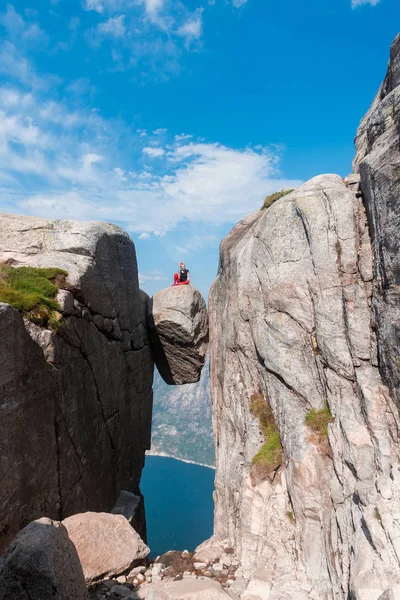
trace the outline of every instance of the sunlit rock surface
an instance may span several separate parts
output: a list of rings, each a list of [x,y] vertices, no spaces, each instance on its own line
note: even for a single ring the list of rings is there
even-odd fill
[[[76,548],[82,567],[87,585],[97,579],[119,575],[131,567],[134,561],[142,559],[149,555],[150,550],[124,516],[112,514],[88,512],[81,514],[77,514],[67,518],[62,523],[66,529],[71,540]]]
[[[263,211],[256,212],[238,224],[222,242],[219,272],[210,293],[209,306],[210,325],[211,381],[216,448],[215,535],[203,548],[232,548],[241,561],[241,574],[251,579],[246,593],[249,598],[263,588],[269,600],[293,598],[297,600],[378,599],[385,593],[396,595],[400,582],[398,512],[400,493],[398,412],[380,376],[370,306],[372,290],[372,253],[363,201],[347,187],[338,175],[326,175],[314,178]],[[313,428],[310,415],[325,414],[327,419],[320,430]],[[262,407],[267,416],[266,425],[261,422]]]
[[[384,379],[394,394],[400,407],[400,340],[399,333],[400,311],[400,145],[400,33],[392,44],[389,64],[386,76],[370,109],[360,124],[356,138],[356,157],[353,167],[361,174],[361,188],[363,192],[369,220],[374,253],[374,272],[373,305],[378,344],[379,359]]]

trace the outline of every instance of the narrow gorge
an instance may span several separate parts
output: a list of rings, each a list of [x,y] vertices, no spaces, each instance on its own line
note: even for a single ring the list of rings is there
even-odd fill
[[[56,321],[43,322],[6,302],[0,303],[1,358],[0,387],[1,550],[8,548],[0,561],[0,600],[94,599],[201,600],[394,600],[400,599],[400,398],[399,328],[400,308],[400,34],[393,42],[386,78],[357,132],[353,173],[344,179],[336,174],[319,175],[298,187],[267,198],[263,207],[241,220],[221,243],[218,273],[209,295],[208,315],[204,299],[192,285],[162,290],[151,299],[139,289],[135,249],[129,235],[114,225],[0,215],[0,262],[9,278],[10,268],[59,269],[58,278],[48,276],[57,289]],[[166,384],[178,386],[199,381],[210,345],[210,382],[216,458],[214,534],[193,553],[171,553],[149,561],[140,480],[146,452],[150,448],[154,362]],[[103,556],[101,536],[109,536]]]

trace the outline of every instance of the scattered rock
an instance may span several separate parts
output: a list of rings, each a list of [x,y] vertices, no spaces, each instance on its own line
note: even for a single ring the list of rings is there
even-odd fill
[[[201,371],[204,365],[208,344],[208,321],[206,305],[199,291],[191,285],[173,287],[162,290],[154,295],[150,304],[148,324],[155,361],[159,372],[165,382],[171,385],[178,385],[197,382],[200,378]]]
[[[84,577],[76,550],[69,538],[66,530],[61,523],[46,518],[42,518],[31,523],[22,530],[12,542],[0,560],[0,600],[88,600]]]
[[[148,592],[146,596],[146,600],[227,600],[229,596],[218,582],[206,579],[184,579],[180,581],[168,582],[165,584],[160,584],[148,588]]]
[[[79,556],[87,584],[102,577],[119,575],[131,567],[136,560],[145,558],[149,553],[149,549],[136,532],[122,515],[114,515],[107,513],[97,513],[90,512],[71,516],[63,521],[69,536],[76,548]]]
[[[202,570],[206,568],[207,567],[207,563],[203,562],[195,562],[194,561],[193,566],[195,569],[196,570]]]
[[[132,591],[128,588],[121,585],[113,585],[115,586],[111,587],[110,592],[112,594],[114,594],[120,597],[126,597],[130,596],[131,592]]]
[[[147,569],[147,567],[143,566],[137,566],[139,567],[135,567],[129,572],[128,576],[129,578],[136,577],[143,574]]]

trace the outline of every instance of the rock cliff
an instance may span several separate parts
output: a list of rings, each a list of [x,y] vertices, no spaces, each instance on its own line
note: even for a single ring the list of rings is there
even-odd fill
[[[58,294],[63,316],[57,333],[29,321],[8,304],[0,304],[0,403],[1,409],[0,432],[0,510],[1,514],[0,543],[2,549],[27,522],[44,515],[58,520],[85,510],[110,511],[120,490],[134,491],[138,487],[146,449],[150,447],[153,365],[146,324],[148,298],[139,290],[135,251],[131,238],[119,228],[110,224],[57,221],[12,215],[0,215],[0,262],[11,266],[58,267],[67,271],[66,288]]]
[[[369,111],[361,122],[356,138],[356,157],[354,163],[354,169],[360,172],[362,189],[368,214],[374,253],[374,273],[373,306],[376,325],[380,366],[384,379],[400,406],[400,363],[399,359],[400,341],[399,335],[400,299],[399,287],[400,281],[400,204],[399,200],[400,180],[400,33],[392,44],[387,74]]]
[[[252,579],[243,598],[312,600],[339,599],[375,600],[396,597],[400,592],[400,541],[398,525],[400,492],[398,411],[379,373],[375,335],[370,306],[373,283],[372,252],[363,201],[336,174],[317,177],[238,224],[222,242],[219,271],[209,297],[211,384],[216,448],[215,531],[208,547],[232,548],[240,560],[242,576]]]

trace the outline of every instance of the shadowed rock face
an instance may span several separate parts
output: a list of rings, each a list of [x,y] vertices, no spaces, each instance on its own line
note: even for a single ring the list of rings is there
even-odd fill
[[[68,271],[67,283],[70,290],[60,298],[65,310],[63,324],[57,335],[45,329],[24,321],[19,313],[6,304],[0,305],[0,411],[0,505],[1,509],[0,550],[4,547],[25,524],[44,514],[57,520],[85,510],[111,511],[120,490],[135,491],[139,483],[145,452],[150,446],[152,398],[153,361],[147,336],[146,319],[148,298],[139,290],[134,246],[128,235],[119,228],[111,224],[56,221],[11,215],[0,215],[0,260],[15,266],[58,267]]]
[[[20,532],[10,545],[0,560],[0,600],[88,600],[89,596],[86,589],[84,576],[75,547],[69,538],[66,529],[59,523],[46,518],[31,523]]]
[[[380,365],[385,382],[400,405],[400,324],[400,142],[400,33],[392,44],[389,64],[386,76],[370,109],[360,124],[355,141],[357,153],[354,163],[354,170],[359,171],[361,178],[361,187],[367,208],[374,253],[374,278],[373,305],[376,324]]]
[[[149,325],[151,340],[155,362],[160,373],[165,382],[171,385],[178,385],[199,382],[201,371],[204,365],[208,344],[208,318],[205,302],[198,290],[191,285],[172,287],[162,290],[154,295],[150,304]]]
[[[253,578],[247,593],[262,586],[269,600],[292,598],[299,600],[377,599],[389,589],[395,598],[400,580],[398,535],[396,523],[400,495],[398,413],[378,370],[374,332],[371,325],[372,255],[363,202],[334,174],[314,178],[265,210],[254,213],[237,225],[221,244],[220,268],[209,297],[211,381],[216,448],[215,515],[214,537],[205,547],[232,547],[240,560],[242,575]],[[329,417],[320,431],[309,418],[322,410]],[[279,438],[268,460],[257,454],[264,448],[267,459],[269,444],[276,440],[276,430]],[[262,426],[261,415],[268,415],[267,427]]]

